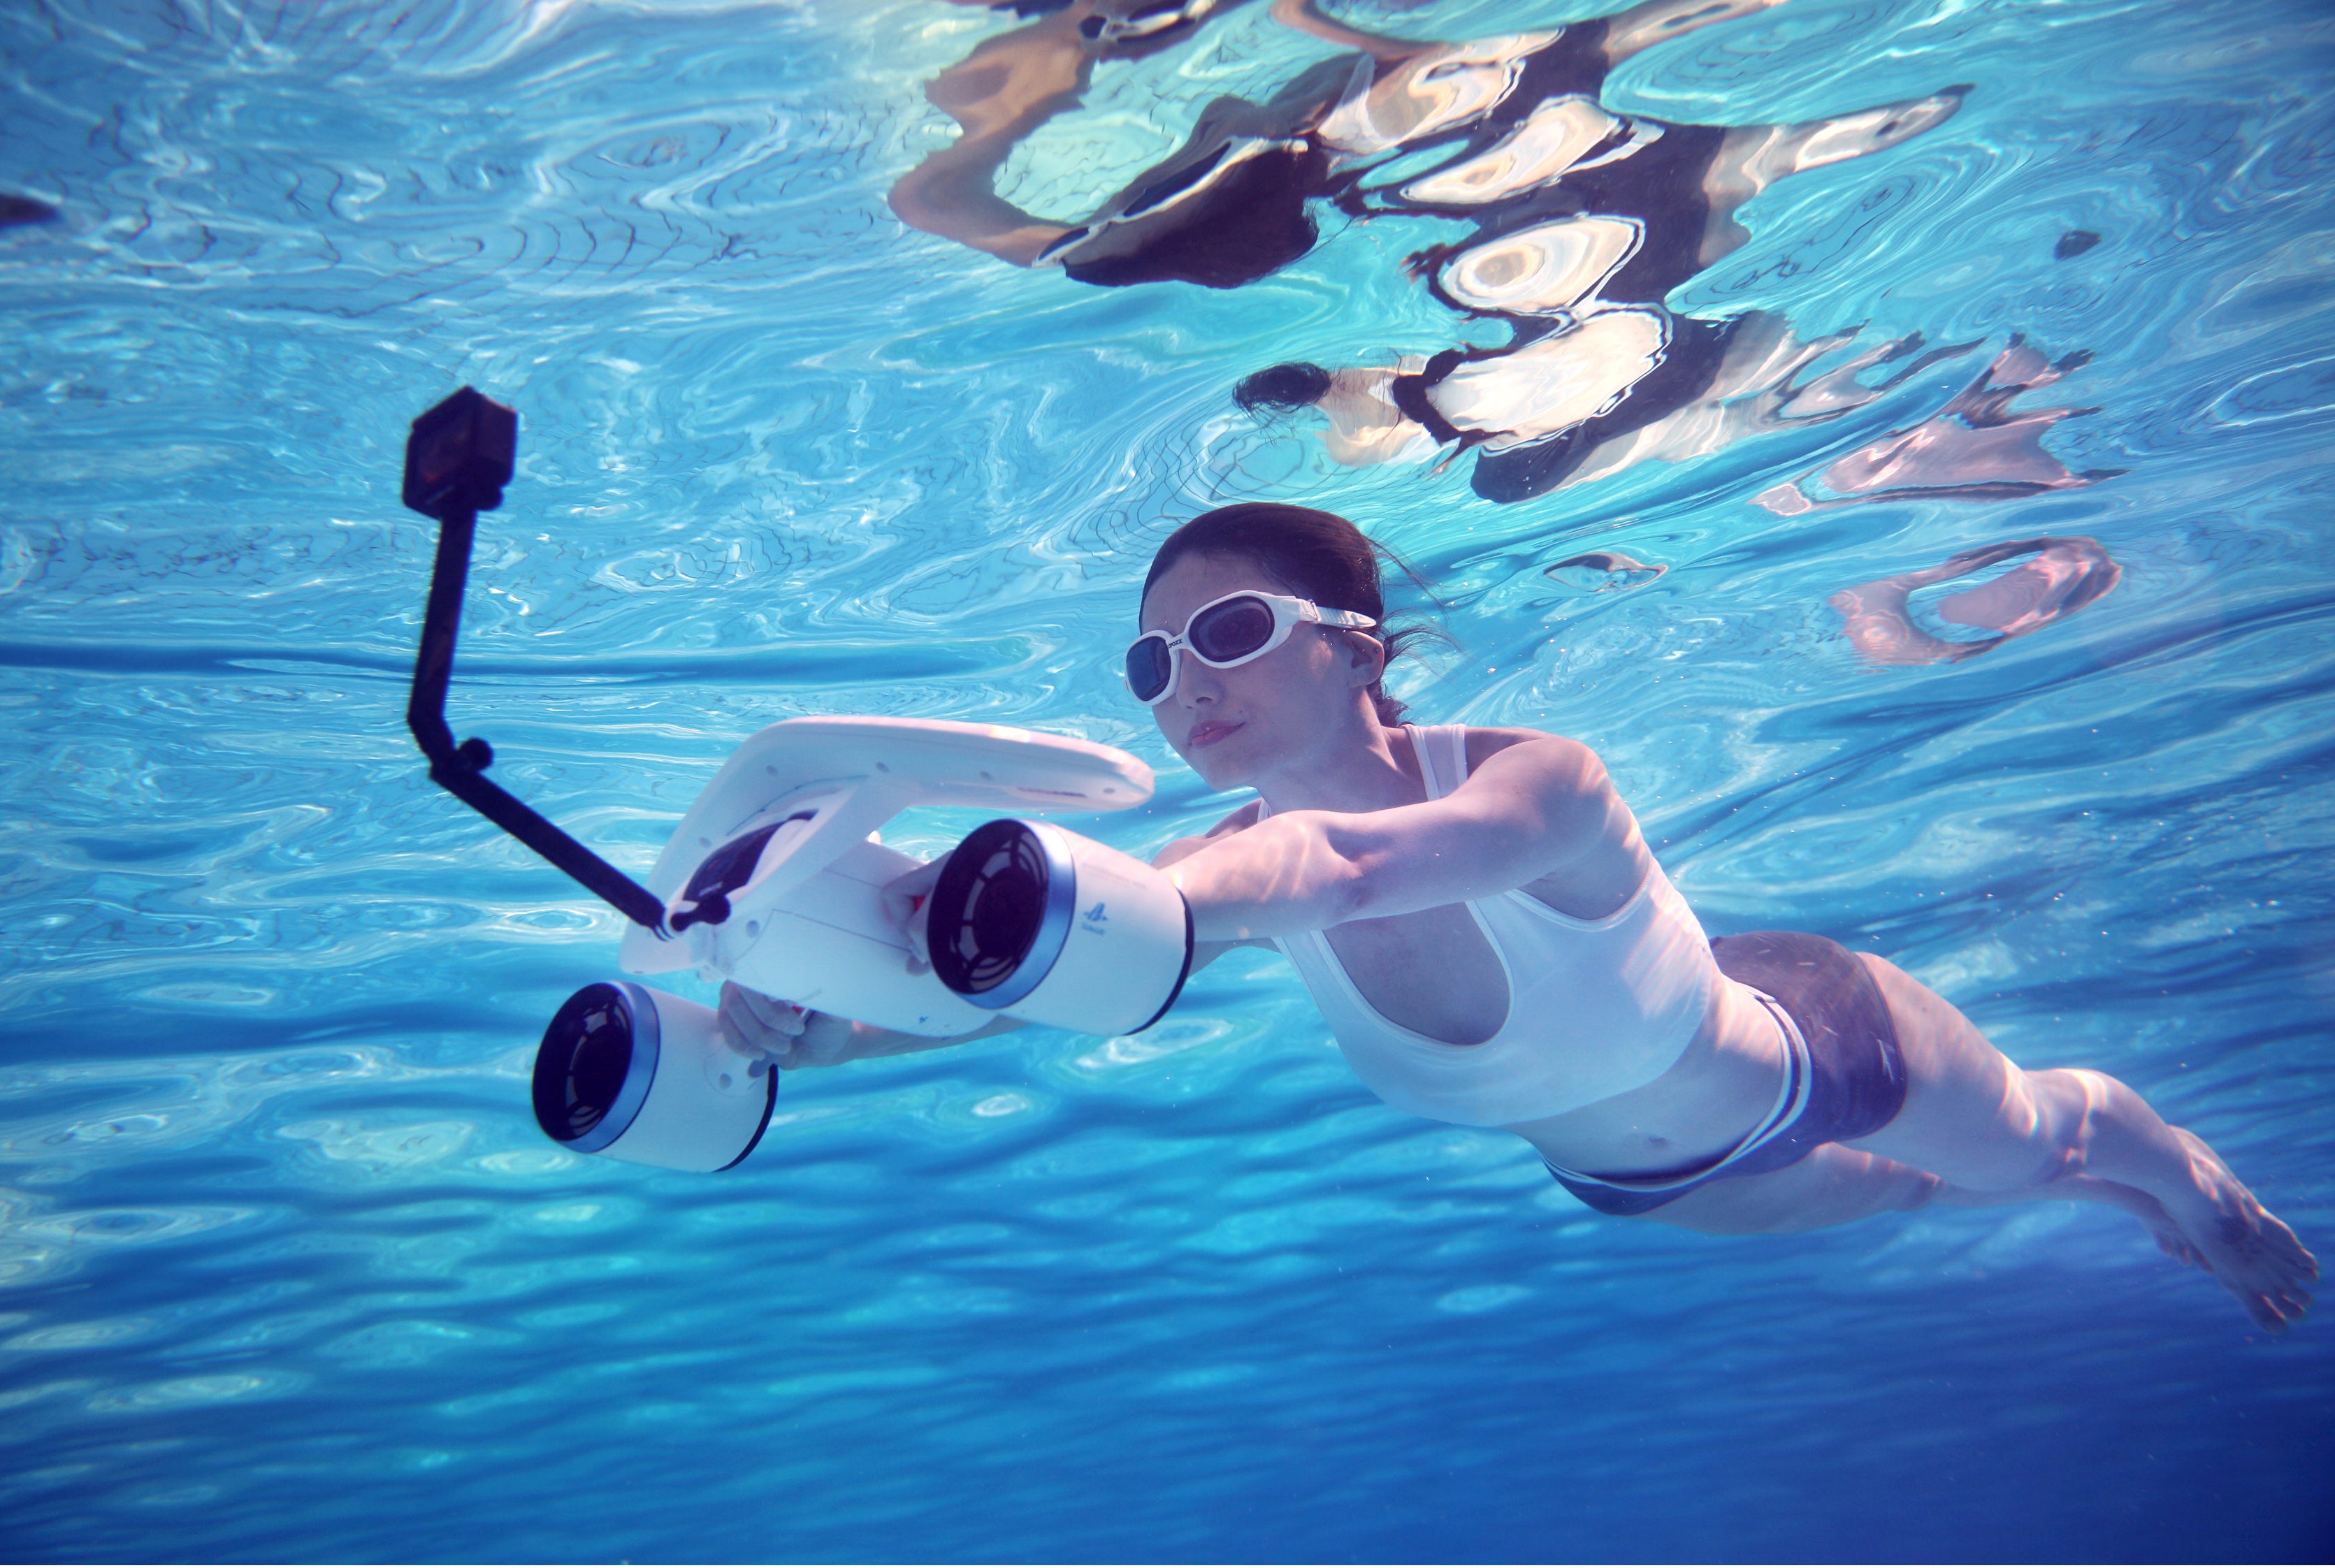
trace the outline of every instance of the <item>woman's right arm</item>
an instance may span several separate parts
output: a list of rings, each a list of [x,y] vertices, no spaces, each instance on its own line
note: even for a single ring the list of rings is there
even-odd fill
[[[1175,839],[1155,855],[1151,863],[1155,869],[1165,870],[1216,842],[1243,831],[1263,818],[1259,802],[1251,802],[1230,813],[1205,835]],[[1194,974],[1234,949],[1245,946],[1273,949],[1274,944],[1269,939],[1253,938],[1244,940],[1195,941],[1189,973]]]
[[[968,1034],[941,1038],[913,1035],[800,1008],[728,982],[722,988],[719,1019],[723,1036],[742,1053],[767,1058],[780,1070],[830,1066],[858,1060],[935,1050],[1023,1028],[1022,1021],[1005,1015]],[[1153,865],[1164,869],[1258,819],[1254,803],[1230,814],[1206,835],[1173,840],[1154,857]],[[942,861],[935,860],[887,890],[898,897],[898,913],[905,933]],[[1266,940],[1197,943],[1189,972],[1195,973],[1237,946],[1272,946]]]

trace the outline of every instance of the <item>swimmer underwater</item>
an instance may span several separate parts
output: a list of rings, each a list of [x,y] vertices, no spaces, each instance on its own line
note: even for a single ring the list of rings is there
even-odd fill
[[[1524,728],[1414,727],[1381,682],[1409,634],[1386,628],[1379,550],[1344,518],[1294,506],[1245,503],[1207,512],[1175,531],[1150,565],[1127,673],[1168,743],[1214,789],[1252,789],[1257,796],[1201,836],[1172,841],[1153,858],[1180,886],[1195,924],[1194,969],[1239,946],[1276,948],[1293,963],[1358,1077],[1395,1108],[1445,1122],[1512,1131],[1535,1147],[1559,1182],[1597,1211],[1721,1234],[1809,1231],[1888,1211],[2064,1199],[2107,1203],[2135,1215],[2169,1255],[2214,1274],[2263,1331],[2283,1331],[2308,1309],[2316,1261],[2199,1137],[2163,1121],[2130,1087],[2088,1069],[2020,1070],[1943,999],[1883,958],[1788,930],[1710,940],[1664,874],[1595,753],[1575,740]],[[955,1043],[883,1031],[759,995],[730,982],[722,990],[720,1028],[735,1047],[791,1070]],[[891,885],[886,905],[916,952],[925,923],[909,919],[939,873],[937,862]]]

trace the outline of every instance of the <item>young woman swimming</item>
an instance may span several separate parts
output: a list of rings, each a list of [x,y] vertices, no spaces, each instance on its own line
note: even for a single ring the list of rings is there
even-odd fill
[[[1654,859],[1595,754],[1576,740],[1526,729],[1410,726],[1381,682],[1403,634],[1388,633],[1376,550],[1347,519],[1310,508],[1247,503],[1204,514],[1171,535],[1150,566],[1127,673],[1170,745],[1213,789],[1253,788],[1259,799],[1158,854],[1189,901],[1203,963],[1238,945],[1275,947],[1293,962],[1360,1079],[1395,1108],[1439,1120],[1516,1132],[1591,1207],[1709,1233],[1797,1232],[1937,1202],[1987,1205],[2061,1197],[2108,1203],[2136,1215],[2168,1253],[2214,1273],[2263,1330],[2282,1330],[2306,1309],[2316,1263],[2199,1137],[2166,1124],[2122,1082],[2090,1070],[2020,1070],[1947,1002],[1886,961],[1804,933],[1765,933],[1710,942]],[[796,1009],[725,985],[723,1030],[742,1048],[794,1069],[943,1045]],[[905,931],[937,866],[906,876],[887,893]]]

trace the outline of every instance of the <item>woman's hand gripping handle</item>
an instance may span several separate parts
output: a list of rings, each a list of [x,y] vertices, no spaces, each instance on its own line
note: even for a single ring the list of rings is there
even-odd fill
[[[831,1014],[805,1010],[790,1002],[764,995],[730,982],[722,985],[718,1017],[724,1040],[760,1067],[764,1063],[786,1070],[837,1065],[863,1058],[932,1049],[953,1041],[878,1030]],[[931,969],[924,912],[945,860],[945,856],[902,876],[881,890],[882,906],[907,951],[906,972],[921,974]],[[1003,1018],[977,1033],[989,1034],[1016,1026]]]
[[[763,995],[726,981],[721,992],[717,1021],[725,1041],[752,1062],[757,1073],[772,1067],[787,1070],[835,1065],[855,1059],[855,1029],[850,1021],[802,1009],[789,1002]]]

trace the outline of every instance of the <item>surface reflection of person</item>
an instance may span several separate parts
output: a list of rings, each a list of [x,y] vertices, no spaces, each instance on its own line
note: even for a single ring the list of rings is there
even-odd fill
[[[1022,266],[1061,266],[1072,278],[1102,284],[1174,279],[1227,288],[1265,275],[1310,248],[1319,235],[1304,202],[1326,175],[1327,159],[1303,143],[1301,129],[1338,100],[1350,72],[1337,62],[1305,73],[1262,105],[1228,96],[1209,102],[1179,152],[1138,178],[1081,223],[1032,216],[996,194],[995,179],[1014,147],[1050,120],[1079,104],[1098,60],[1138,58],[1188,38],[1202,25],[1249,0],[1192,0],[1181,5],[1138,0],[1079,0],[984,43],[927,85],[927,97],[963,128],[956,142],[930,155],[896,183],[888,198],[906,223]]]
[[[1959,553],[1939,566],[1844,589],[1828,599],[1856,651],[1872,663],[1907,664],[1960,662],[2065,619],[2115,588],[2122,570],[2094,538],[2046,537],[2002,542]],[[1948,623],[1996,634],[1990,637],[1961,641],[1937,637],[1914,624],[1909,599],[1914,592],[1965,577],[2021,557],[2030,557],[2008,572],[1939,600],[1935,613]]]
[[[1274,186],[1310,182],[1320,170],[1293,168],[1286,126],[1301,121],[1335,90],[1327,74],[1303,78],[1264,106],[1224,97],[1208,105],[1185,150],[1118,195],[1083,226],[1030,215],[996,194],[994,179],[1015,146],[1054,116],[1078,106],[1098,60],[1137,58],[1186,39],[1210,20],[1249,0],[1194,0],[1179,5],[1143,4],[1138,0],[1079,0],[984,42],[927,85],[926,96],[963,128],[957,141],[926,158],[894,185],[889,204],[904,222],[1020,266],[1062,265],[1076,277],[1148,242],[1158,275],[1225,286],[1271,270],[1311,246],[1315,235],[1299,198],[1293,227],[1287,202],[1255,201]]]
[[[1578,741],[1526,729],[1410,726],[1381,684],[1390,646],[1377,554],[1349,521],[1306,508],[1249,503],[1208,513],[1176,531],[1151,564],[1127,675],[1169,744],[1213,789],[1254,789],[1258,799],[1154,857],[1184,891],[1204,963],[1239,945],[1275,948],[1291,960],[1361,1080],[1396,1108],[1450,1123],[1509,1130],[1531,1143],[1565,1186],[1595,1209],[1713,1233],[1803,1231],[1934,1202],[1984,1205],[2067,1198],[2108,1203],[2137,1216],[2168,1253],[2214,1273],[2263,1329],[2282,1329],[2307,1307],[2314,1262],[2199,1137],[2167,1125],[2129,1087],[2097,1070],[2021,1070],[1947,1002],[1888,962],[1806,934],[1775,932],[1710,941],[1658,864],[1596,756]],[[722,1013],[732,1040],[792,1067],[935,1045],[795,1010],[729,986]],[[895,883],[886,898],[913,944],[916,899],[938,874],[935,865]]]
[[[1677,124],[1615,112],[1596,98],[1611,63],[1676,31],[1759,9],[1751,4],[1674,12],[1649,6],[1558,31],[1460,44],[1424,44],[1384,39],[1325,19],[1313,4],[1281,0],[1274,13],[1380,61],[1372,94],[1343,102],[1317,129],[1315,141],[1352,160],[1442,140],[1452,150],[1439,164],[1382,187],[1357,184],[1342,201],[1358,214],[1415,213],[1474,220],[1474,235],[1418,252],[1410,264],[1452,308],[1510,324],[1507,345],[1450,350],[1394,369],[1380,395],[1439,448],[1478,448],[1474,489],[1495,501],[1521,500],[1578,480],[1594,448],[1621,456],[1620,441],[1695,406],[1737,398],[1777,347],[1770,332],[1739,348],[1740,324],[1676,315],[1663,303],[1669,293],[1749,238],[1735,216],[1744,201],[1787,176],[1894,147],[1955,113],[1963,88],[1807,123],[1738,127]],[[1332,452],[1377,460],[1419,450],[1408,431],[1357,441],[1350,432],[1360,387],[1330,386]],[[1264,373],[1243,383],[1243,404],[1320,402],[1297,378]],[[1688,434],[1679,423],[1652,446]]]
[[[1759,505],[1785,517],[1836,506],[1906,499],[1997,500],[2086,486],[2124,472],[2119,469],[2071,470],[2042,447],[2041,437],[2061,420],[2098,411],[2092,408],[2060,408],[2012,411],[2008,405],[2023,392],[2050,385],[2090,360],[2088,352],[2071,353],[2054,363],[2016,335],[1986,371],[1935,414],[1909,429],[1896,431],[1797,480],[1777,486],[1753,498]]]
[[[1853,332],[1801,341],[1780,315],[1756,312],[1709,330],[1718,334],[1715,353],[1663,355],[1659,382],[1650,375],[1646,346],[1659,334],[1650,327],[1639,337],[1594,330],[1598,321],[1631,320],[1631,312],[1592,317],[1589,330],[1563,334],[1515,349],[1448,350],[1439,356],[1405,356],[1393,364],[1330,370],[1301,361],[1273,366],[1242,381],[1235,402],[1253,413],[1314,409],[1326,418],[1322,440],[1332,460],[1349,465],[1418,460],[1471,446],[1489,457],[1529,448],[1514,466],[1479,463],[1474,488],[1491,500],[1516,500],[1609,476],[1640,461],[1688,461],[1760,433],[1825,422],[1869,403],[1934,363],[1970,352],[1969,343],[1924,352],[1920,334],[1887,342],[1821,371],[1817,363],[1854,342]],[[1880,365],[1894,365],[1885,376],[1867,383],[1861,373]],[[1630,402],[1606,409],[1617,388],[1630,390]]]
[[[1173,44],[1246,0],[1194,0],[1179,5],[1127,0],[1080,0],[984,43],[927,86],[928,98],[959,122],[964,134],[901,178],[889,195],[894,211],[908,224],[1022,266],[1061,266],[1075,280],[1110,286],[1170,279],[1230,288],[1263,276],[1304,254],[1319,237],[1309,202],[1347,190],[1387,152],[1482,131],[1520,93],[1593,92],[1613,67],[1652,44],[1772,5],[1777,0],[1650,0],[1617,17],[1461,45],[1385,38],[1334,23],[1312,5],[1276,0],[1272,14],[1284,23],[1352,50],[1305,71],[1263,103],[1225,95],[1206,104],[1180,150],[1133,180],[1082,222],[1028,214],[996,193],[995,179],[1013,148],[1050,119],[1078,105],[1098,58],[1135,56]],[[1743,179],[1800,151],[1777,150],[1763,163],[1747,150]]]

